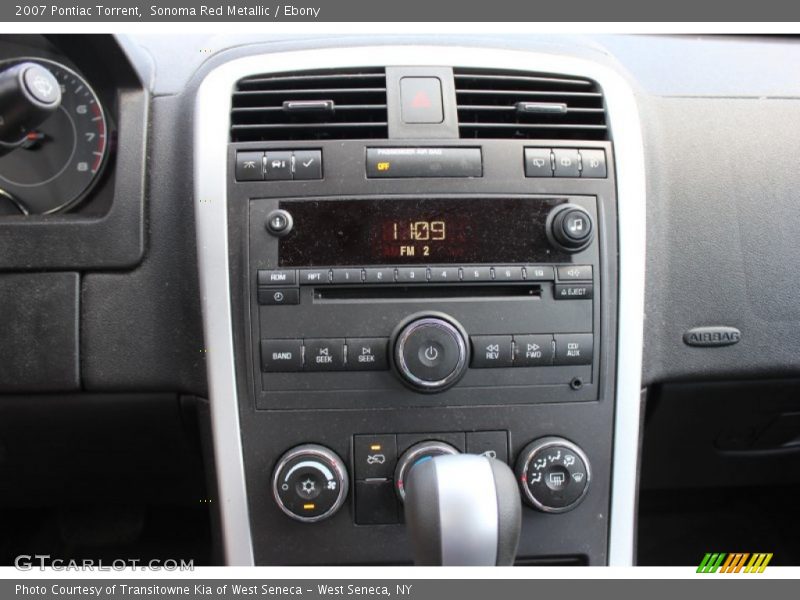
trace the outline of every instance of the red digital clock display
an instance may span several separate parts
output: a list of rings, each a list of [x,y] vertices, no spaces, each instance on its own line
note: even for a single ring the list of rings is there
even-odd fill
[[[466,249],[467,239],[467,228],[463,220],[456,217],[413,218],[382,220],[379,224],[380,233],[376,237],[379,243],[378,254],[385,259],[395,261],[402,259],[408,260],[419,259],[430,261],[455,260],[462,258]]]

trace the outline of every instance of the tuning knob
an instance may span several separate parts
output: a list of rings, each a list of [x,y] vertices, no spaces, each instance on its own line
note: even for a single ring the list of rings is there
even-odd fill
[[[342,506],[347,496],[349,481],[345,465],[336,453],[323,446],[312,444],[306,444],[291,449],[280,458],[273,473],[272,490],[274,498],[280,509],[293,519],[308,523],[321,521],[334,515]]]
[[[469,356],[469,347],[464,329],[455,321],[448,317],[437,315],[422,315],[413,318],[401,326],[394,336],[393,361],[398,374],[405,384],[416,391],[427,392],[439,392],[451,387],[463,376],[467,368]]]
[[[591,215],[583,208],[573,205],[565,205],[557,208],[551,213],[549,231],[553,241],[562,248],[572,252],[580,250],[588,246],[594,236],[594,227]]]
[[[583,451],[575,444],[563,438],[557,437],[545,437],[532,442],[523,449],[517,461],[516,474],[522,490],[525,501],[531,506],[543,512],[559,513],[571,510],[584,498],[588,490],[591,477],[589,461]]]

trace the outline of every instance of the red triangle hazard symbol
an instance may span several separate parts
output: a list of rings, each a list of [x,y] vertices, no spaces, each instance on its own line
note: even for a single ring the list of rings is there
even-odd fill
[[[432,104],[430,98],[426,92],[420,90],[414,96],[411,103],[413,108],[430,108]]]

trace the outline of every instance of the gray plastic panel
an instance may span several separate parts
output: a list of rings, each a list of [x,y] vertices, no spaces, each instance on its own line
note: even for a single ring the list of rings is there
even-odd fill
[[[795,126],[800,109],[800,100],[782,99],[684,99],[648,100],[643,120],[648,161],[648,254],[644,368],[644,382],[735,377],[800,374],[800,304],[797,293],[800,270],[797,232],[800,228],[800,212],[797,207],[800,172],[797,168],[798,146]],[[722,348],[693,348],[684,344],[682,337],[687,330],[699,326],[734,326],[742,331],[740,343]]]

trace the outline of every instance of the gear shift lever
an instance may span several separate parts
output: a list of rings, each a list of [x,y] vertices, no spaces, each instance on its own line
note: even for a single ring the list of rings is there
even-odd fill
[[[416,565],[472,566],[512,565],[516,554],[521,524],[521,505],[519,491],[514,474],[506,464],[483,456],[459,454],[423,458],[411,467],[405,486],[405,519],[409,531]]]

